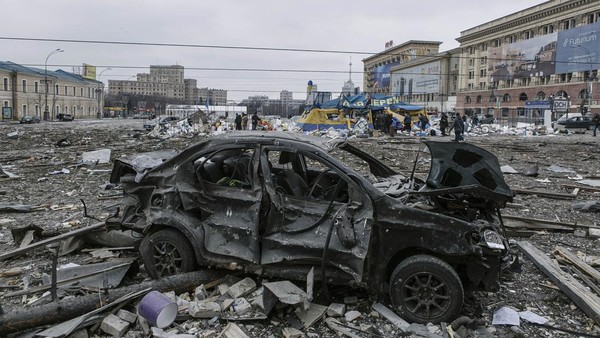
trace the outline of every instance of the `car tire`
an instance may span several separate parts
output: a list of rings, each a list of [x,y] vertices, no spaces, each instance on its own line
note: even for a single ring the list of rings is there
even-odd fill
[[[396,267],[391,276],[389,286],[389,294],[394,308],[402,317],[410,322],[425,324],[430,322],[436,324],[442,322],[450,322],[458,315],[462,308],[464,300],[464,292],[461,280],[457,273],[449,264],[438,258],[428,255],[415,255],[404,260]]]
[[[195,258],[193,249],[187,238],[179,231],[172,229],[163,229],[147,235],[141,241],[139,250],[146,270],[148,274],[151,278],[156,279],[181,273],[194,271],[195,265]]]

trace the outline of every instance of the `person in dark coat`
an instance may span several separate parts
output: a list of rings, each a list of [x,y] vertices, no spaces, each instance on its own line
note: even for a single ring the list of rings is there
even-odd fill
[[[425,131],[426,127],[429,122],[428,117],[427,119],[426,113],[424,113],[419,115],[420,126],[422,131]]]
[[[460,113],[457,113],[456,117],[454,118],[452,126],[451,126],[449,131],[452,131],[454,128],[455,137],[454,141],[456,142],[460,142],[464,141],[463,136],[464,128],[465,124],[464,123],[463,118],[461,118]]]
[[[447,129],[449,125],[448,118],[447,114],[443,113],[441,117],[440,122],[439,124],[442,135],[442,136],[446,136],[446,129]]]
[[[242,130],[242,116],[237,113],[236,112],[235,123],[236,130]]]
[[[597,113],[595,113],[593,118],[592,120],[594,128],[593,131],[593,136],[596,137],[596,133],[598,128],[600,128],[600,115]]]
[[[410,132],[411,131],[412,123],[410,115],[407,113],[405,113],[405,117],[404,118],[402,131],[406,131]]]
[[[252,116],[251,118],[252,126],[252,130],[256,130],[258,125],[259,121],[261,121],[260,116],[259,118],[256,111]]]

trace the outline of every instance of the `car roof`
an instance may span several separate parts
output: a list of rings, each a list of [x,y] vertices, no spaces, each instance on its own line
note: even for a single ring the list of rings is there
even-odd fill
[[[229,143],[233,141],[240,143],[244,142],[245,143],[255,142],[267,144],[271,143],[271,144],[278,140],[284,141],[306,143],[318,147],[325,151],[328,151],[347,140],[344,138],[340,138],[332,139],[308,135],[275,131],[264,132],[260,131],[234,131],[211,137],[208,141],[218,143],[225,142]]]

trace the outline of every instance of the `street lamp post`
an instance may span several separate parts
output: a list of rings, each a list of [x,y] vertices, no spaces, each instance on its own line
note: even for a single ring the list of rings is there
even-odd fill
[[[45,104],[44,115],[43,119],[46,121],[49,120],[49,116],[48,97],[48,93],[49,89],[47,75],[47,66],[48,60],[50,56],[57,53],[64,52],[64,50],[60,49],[56,49],[51,52],[48,55],[45,60],[44,69],[44,74],[45,94]]]
[[[102,82],[100,82],[100,78],[103,73],[108,70],[112,70],[113,69],[109,67],[101,71],[97,77],[97,81],[98,87],[97,91],[98,99],[98,104],[97,119],[101,119],[102,117],[102,111],[101,107],[102,103],[101,101],[102,99],[102,95],[103,89],[101,88]]]
[[[592,53],[585,47],[579,44],[575,44],[570,46],[574,48],[577,47],[583,49],[587,53],[589,66],[590,67],[589,72],[587,79],[586,98],[587,109],[583,109],[586,107],[582,106],[582,113],[584,116],[587,112],[591,113],[591,108],[593,93],[592,94],[593,88],[593,82],[594,78],[592,74],[593,70],[593,65],[591,61],[590,57]]]

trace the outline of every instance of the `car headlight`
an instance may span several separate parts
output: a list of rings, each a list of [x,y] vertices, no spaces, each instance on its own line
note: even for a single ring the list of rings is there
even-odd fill
[[[501,249],[501,250],[505,249],[505,246],[502,240],[502,238],[497,232],[488,229],[484,231],[483,236],[484,241],[489,248],[494,249]]]

